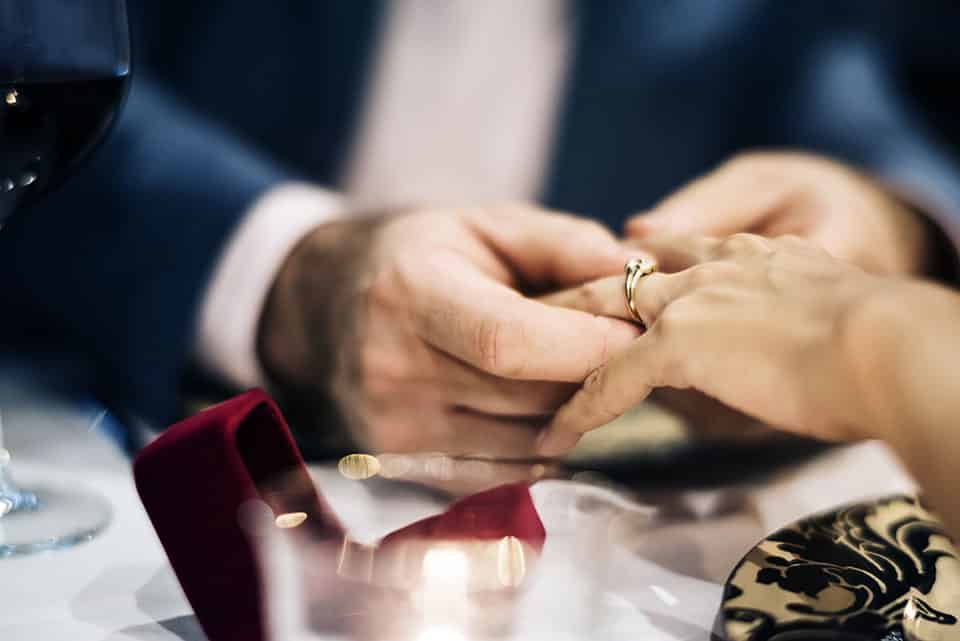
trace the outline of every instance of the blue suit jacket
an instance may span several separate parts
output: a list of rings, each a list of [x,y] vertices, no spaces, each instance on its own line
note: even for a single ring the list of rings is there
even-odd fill
[[[0,235],[0,285],[7,311],[0,322],[8,344],[67,353],[87,364],[95,391],[118,409],[162,423],[174,417],[183,373],[187,370],[199,300],[221,248],[254,197],[277,182],[297,177],[333,186],[354,129],[383,7],[380,0],[290,0],[260,1],[130,0],[136,47],[133,87],[118,127],[91,164],[66,187],[14,221]],[[572,3],[576,54],[542,200],[547,204],[597,217],[617,229],[629,212],[642,209],[739,150],[760,147],[800,147],[828,153],[911,187],[946,211],[960,202],[960,173],[949,141],[958,141],[957,94],[950,91],[960,53],[954,42],[960,15],[954,4],[859,1],[764,2],[757,0],[584,0]]]

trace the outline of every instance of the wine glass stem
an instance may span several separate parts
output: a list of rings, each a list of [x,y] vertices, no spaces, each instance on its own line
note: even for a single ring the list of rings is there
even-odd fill
[[[14,481],[9,471],[6,466],[0,466],[0,517],[6,514],[17,511],[28,511],[36,509],[38,505],[37,497],[31,492],[20,489]]]
[[[2,415],[0,415],[0,517],[15,511],[33,510],[37,508],[39,503],[37,497],[31,492],[19,488],[13,479],[9,470],[10,454],[3,446],[3,428]]]

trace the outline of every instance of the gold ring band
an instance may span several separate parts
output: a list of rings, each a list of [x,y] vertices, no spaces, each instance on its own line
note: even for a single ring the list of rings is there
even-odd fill
[[[634,299],[634,295],[636,284],[643,278],[657,271],[657,264],[652,260],[641,258],[631,260],[625,264],[625,298],[627,310],[633,318],[641,327],[645,332],[646,326],[636,307]]]

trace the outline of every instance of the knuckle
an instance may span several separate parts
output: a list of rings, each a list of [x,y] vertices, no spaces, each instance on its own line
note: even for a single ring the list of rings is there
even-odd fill
[[[496,371],[498,366],[500,334],[502,323],[495,319],[482,319],[477,325],[474,338],[474,350],[480,367],[487,371]]]
[[[522,360],[517,358],[517,343],[512,325],[506,320],[494,318],[487,318],[478,322],[475,334],[475,342],[474,349],[479,367],[485,371],[507,378],[521,378],[524,368]]]
[[[373,308],[392,308],[395,304],[398,291],[406,288],[405,284],[406,278],[396,267],[391,267],[375,273],[368,283],[365,291],[369,306]]]
[[[715,285],[723,286],[743,280],[748,271],[744,264],[738,261],[720,261],[715,265],[716,275]]]
[[[789,253],[813,255],[820,255],[826,253],[823,248],[810,240],[794,234],[788,234],[777,237],[774,241],[773,246],[776,253]]]
[[[688,296],[676,300],[669,304],[662,312],[657,322],[659,333],[665,335],[672,334],[687,325],[694,319],[696,314],[695,307],[695,302],[692,297]]]
[[[385,398],[394,395],[397,391],[409,377],[409,373],[400,359],[387,356],[379,350],[367,347],[363,349],[359,361],[359,374],[365,396],[372,398]]]
[[[576,289],[577,304],[577,308],[591,312],[602,309],[606,301],[606,297],[603,296],[597,284],[593,283],[588,283]]]
[[[711,308],[716,308],[716,306],[726,304],[736,299],[735,289],[718,284],[718,285],[702,289],[693,295],[697,300],[700,305]]]
[[[590,372],[584,380],[582,388],[584,393],[588,395],[595,396],[601,393],[606,383],[607,376],[605,367],[598,367]]]
[[[409,306],[411,302],[416,300],[415,292],[423,287],[423,283],[427,282],[440,270],[449,268],[448,256],[438,253],[425,253],[412,246],[396,251],[390,259],[368,278],[365,284],[370,298],[375,303],[386,308],[396,308]]]
[[[580,406],[589,412],[589,418],[581,423],[583,428],[605,424],[616,418],[619,414],[609,407],[609,403],[605,399],[605,393],[610,382],[607,368],[599,367],[590,372],[583,383],[582,392],[585,402]]]
[[[718,260],[692,267],[689,272],[690,282],[693,289],[698,291],[728,284],[739,279],[742,272],[741,266],[737,262],[726,260]]]
[[[611,348],[610,341],[611,340],[609,323],[597,317],[596,321],[598,325],[602,325],[602,327],[598,327],[597,332],[599,339],[599,364],[601,365],[607,362],[609,358]]]
[[[745,233],[737,233],[727,238],[721,242],[720,248],[723,253],[727,255],[769,253],[771,250],[770,241],[763,237],[755,234]]]
[[[654,329],[658,338],[665,338],[670,336],[675,333],[676,329],[682,322],[682,313],[677,311],[679,308],[675,302],[667,306],[661,313],[655,324]]]
[[[698,289],[716,283],[719,279],[720,274],[716,262],[704,263],[690,268],[689,273],[689,278],[693,287]]]
[[[788,246],[807,246],[811,244],[800,236],[795,234],[785,234],[777,237],[776,241],[780,244]]]

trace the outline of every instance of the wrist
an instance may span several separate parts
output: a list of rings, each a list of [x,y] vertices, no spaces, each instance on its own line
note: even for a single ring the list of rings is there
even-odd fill
[[[305,455],[315,457],[337,454],[351,447],[348,407],[338,402],[338,381],[351,374],[348,349],[356,323],[354,316],[356,290],[367,264],[377,219],[329,222],[317,228],[295,246],[284,262],[272,286],[260,319],[257,341],[257,353],[273,394],[287,416]]]
[[[227,385],[241,389],[264,385],[265,377],[257,355],[257,333],[265,302],[281,267],[293,248],[320,225],[338,218],[344,209],[337,194],[307,184],[283,183],[264,193],[251,204],[227,239],[210,274],[198,311],[195,344],[197,363],[205,370]]]
[[[911,420],[906,414],[908,407],[902,400],[905,388],[903,376],[910,363],[911,350],[910,337],[917,310],[923,303],[916,298],[922,298],[924,286],[914,284],[909,281],[885,278],[871,291],[854,302],[846,324],[843,356],[853,380],[850,395],[851,415],[857,434],[862,438],[880,439],[889,442],[896,440],[899,428]]]
[[[261,365],[273,382],[297,387],[318,384],[318,373],[331,374],[335,368],[335,348],[338,330],[344,329],[336,317],[343,312],[347,291],[357,274],[357,268],[363,262],[359,255],[366,255],[365,223],[356,221],[336,221],[319,226],[300,241],[285,259],[269,292],[260,319],[257,335],[257,352]]]

